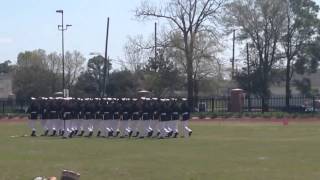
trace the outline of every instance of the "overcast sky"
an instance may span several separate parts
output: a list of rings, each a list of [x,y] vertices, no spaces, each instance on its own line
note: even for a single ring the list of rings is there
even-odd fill
[[[41,48],[45,50],[49,53],[54,51],[61,52],[61,32],[57,30],[57,25],[61,23],[61,15],[54,12],[58,9],[63,9],[65,13],[65,23],[73,25],[65,34],[65,50],[78,50],[88,59],[90,52],[97,52],[104,53],[107,16],[111,18],[110,23],[110,33],[109,54],[111,58],[123,58],[123,47],[129,35],[133,36],[139,34],[143,34],[149,37],[153,30],[154,26],[152,21],[144,22],[140,22],[134,19],[134,9],[140,4],[142,0],[0,0],[1,7],[0,16],[1,27],[0,30],[0,62],[7,60],[16,61],[18,53],[28,50],[32,50]],[[315,0],[319,4],[320,0]]]

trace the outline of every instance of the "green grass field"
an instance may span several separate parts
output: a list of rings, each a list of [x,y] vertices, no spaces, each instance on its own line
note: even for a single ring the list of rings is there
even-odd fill
[[[59,138],[27,137],[10,137],[28,133],[27,125],[20,123],[0,123],[0,180],[28,180],[36,176],[59,176],[62,169],[68,169],[80,172],[82,180],[207,180],[303,180],[311,180],[320,179],[320,123],[307,123],[291,124],[285,127],[280,124],[254,123],[203,123],[191,123],[194,131],[193,137],[189,139],[169,139],[165,140],[147,139],[142,140],[134,139],[112,139],[94,138],[90,139],[80,138],[65,140]]]

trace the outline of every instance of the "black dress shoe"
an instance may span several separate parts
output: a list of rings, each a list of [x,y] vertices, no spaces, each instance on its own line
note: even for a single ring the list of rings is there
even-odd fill
[[[129,137],[131,137],[133,132],[134,131],[130,131],[129,133]]]
[[[175,132],[173,138],[177,138],[178,134],[178,132]]]
[[[69,135],[68,137],[71,138],[73,137],[74,131],[72,131]]]
[[[42,134],[40,135],[42,136],[47,136],[49,131],[47,130]]]
[[[117,131],[115,136],[113,137],[118,137],[120,133],[121,132]]]
[[[88,136],[89,137],[91,137],[93,134],[93,132],[91,131]]]
[[[91,130],[88,135],[84,136],[85,137],[91,137],[93,133]]]
[[[138,137],[140,133],[139,132],[136,132],[136,135],[132,137]],[[131,133],[131,134],[133,134]],[[132,132],[132,131],[131,131]],[[130,135],[129,136],[130,136]]]
[[[55,130],[54,130],[51,136],[56,136],[57,131]]]
[[[152,137],[153,133],[153,131],[149,131],[147,135],[147,137]]]
[[[108,132],[108,137],[112,137],[113,135],[113,131],[109,131],[111,132]]]
[[[82,130],[80,134],[78,136],[80,137],[84,135],[84,131]]]

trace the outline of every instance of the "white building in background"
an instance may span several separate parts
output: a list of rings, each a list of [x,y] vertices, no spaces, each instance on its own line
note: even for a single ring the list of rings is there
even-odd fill
[[[294,74],[291,83],[291,91],[292,95],[300,95],[300,93],[296,87],[294,83],[294,80],[301,80],[304,78],[310,79],[312,89],[317,90],[320,92],[320,70],[318,70],[318,72],[311,74],[302,75]],[[270,86],[270,90],[273,96],[274,95],[285,95],[285,83],[286,82],[282,81],[281,82],[273,84]]]
[[[13,96],[12,87],[12,79],[11,75],[6,73],[4,74],[5,73],[0,73],[0,99],[4,99],[13,98],[14,94]]]

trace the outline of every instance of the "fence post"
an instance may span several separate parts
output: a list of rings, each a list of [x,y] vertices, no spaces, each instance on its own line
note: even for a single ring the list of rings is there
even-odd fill
[[[213,113],[214,111],[214,98],[212,98],[211,101],[211,109]]]
[[[251,97],[250,93],[247,97],[248,103],[248,112],[251,112]]]
[[[231,105],[230,96],[227,96],[227,112],[230,112],[231,110]]]
[[[5,104],[4,103],[6,102],[2,101],[2,113],[5,114]]]
[[[313,114],[315,111],[315,96],[313,96]]]

